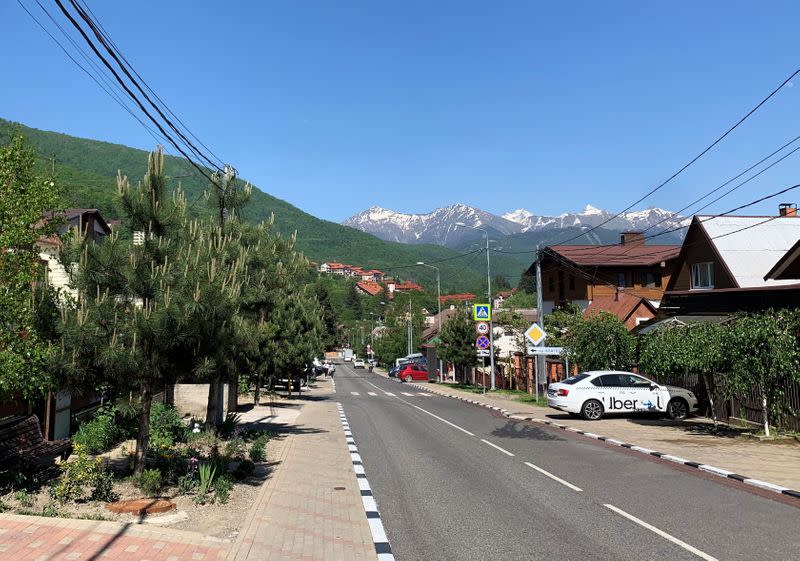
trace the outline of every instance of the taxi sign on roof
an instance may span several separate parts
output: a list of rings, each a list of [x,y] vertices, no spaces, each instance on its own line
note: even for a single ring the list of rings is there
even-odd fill
[[[491,306],[488,304],[473,304],[473,316],[475,321],[491,321]]]
[[[546,333],[537,323],[533,323],[526,331],[524,335],[529,341],[535,345],[539,345],[546,337]]]

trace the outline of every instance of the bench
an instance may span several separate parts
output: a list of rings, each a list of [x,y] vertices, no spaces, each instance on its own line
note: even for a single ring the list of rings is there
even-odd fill
[[[36,473],[46,470],[53,465],[55,458],[67,459],[72,450],[72,443],[68,438],[52,442],[45,440],[41,432],[38,419],[34,414],[30,416],[14,419],[0,426],[0,471],[19,469]]]

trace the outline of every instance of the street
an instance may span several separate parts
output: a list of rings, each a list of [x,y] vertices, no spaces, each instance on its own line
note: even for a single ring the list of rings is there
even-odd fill
[[[664,559],[685,560],[787,560],[800,558],[799,509],[705,476],[560,431],[502,417],[488,410],[431,394],[342,363],[337,367],[335,400],[343,404],[396,559],[401,560],[629,560]]]

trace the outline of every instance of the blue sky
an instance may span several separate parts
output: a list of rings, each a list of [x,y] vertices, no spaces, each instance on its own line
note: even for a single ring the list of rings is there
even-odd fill
[[[112,37],[143,77],[206,144],[260,188],[318,216],[337,221],[374,204],[406,212],[422,212],[459,201],[499,213],[521,207],[546,215],[576,210],[587,203],[618,211],[675,171],[800,66],[796,42],[797,2],[566,2],[437,0],[392,2],[343,0],[236,2],[174,1],[105,2],[86,0]],[[40,128],[152,149],[153,139],[70,62],[17,4],[0,2],[2,69],[0,116]],[[738,172],[800,132],[800,87],[786,88],[715,151],[643,205],[675,209]],[[797,181],[800,152],[709,210],[722,211]],[[772,214],[777,199],[752,210]],[[38,16],[43,17],[33,0],[21,0]],[[55,3],[41,0],[56,13]]]

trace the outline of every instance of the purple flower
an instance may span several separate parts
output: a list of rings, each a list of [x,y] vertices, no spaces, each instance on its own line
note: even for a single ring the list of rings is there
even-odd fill
[[[191,472],[197,471],[199,466],[199,459],[195,457],[193,457],[188,460],[188,470]]]

